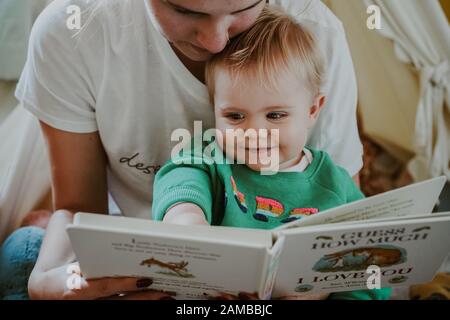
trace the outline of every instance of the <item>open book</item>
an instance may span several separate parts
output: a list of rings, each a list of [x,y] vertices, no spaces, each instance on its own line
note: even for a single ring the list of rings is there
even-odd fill
[[[66,228],[84,276],[89,279],[126,276],[149,277],[153,279],[152,289],[175,292],[179,298],[193,299],[213,298],[224,293],[236,295],[240,292],[253,293],[264,299],[312,293],[336,292],[381,287],[403,286],[431,281],[440,266],[450,251],[450,213],[430,214],[445,183],[445,177],[439,177],[321,212],[272,230],[262,230],[211,226],[181,226],[140,219],[81,213],[76,215],[73,223]]]

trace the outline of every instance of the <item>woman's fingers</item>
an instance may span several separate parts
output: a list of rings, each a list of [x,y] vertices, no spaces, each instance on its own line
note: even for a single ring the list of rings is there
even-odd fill
[[[113,278],[104,278],[93,280],[86,280],[83,276],[78,263],[76,262],[71,264],[59,267],[40,274],[40,284],[45,284],[39,286],[43,294],[35,298],[52,299],[81,300],[91,300],[105,298],[124,299],[120,294],[125,294],[125,299],[163,299],[171,296],[167,293],[158,292],[152,291],[143,291],[151,286],[153,282],[151,278],[137,278],[133,277]]]
[[[88,300],[116,296],[122,293],[137,291],[141,291],[149,287],[154,282],[148,278],[105,278],[87,281],[87,280],[81,277],[79,288],[71,288],[65,293],[64,298],[67,299],[84,299]]]

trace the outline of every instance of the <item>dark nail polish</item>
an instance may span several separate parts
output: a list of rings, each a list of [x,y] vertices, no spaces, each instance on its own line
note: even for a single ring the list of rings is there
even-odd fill
[[[150,286],[153,282],[153,280],[149,278],[145,278],[137,280],[136,285],[137,288],[145,288]]]

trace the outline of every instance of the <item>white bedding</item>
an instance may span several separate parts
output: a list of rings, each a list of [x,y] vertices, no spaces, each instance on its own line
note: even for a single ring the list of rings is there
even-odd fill
[[[44,141],[40,128],[38,120],[30,113],[21,106],[17,106],[14,110],[4,121],[0,127],[0,239],[0,243],[11,232],[19,226],[23,218],[42,198],[49,191],[50,185],[50,169]]]
[[[39,14],[51,0],[0,0],[0,79],[7,80],[17,80],[19,77],[25,62],[27,50],[29,33],[36,18]]]

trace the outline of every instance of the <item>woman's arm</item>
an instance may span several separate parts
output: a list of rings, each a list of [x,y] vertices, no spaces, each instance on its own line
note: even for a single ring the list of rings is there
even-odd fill
[[[51,166],[53,202],[54,209],[57,210],[53,215],[47,228],[46,234],[41,248],[39,257],[29,281],[30,296],[33,297],[36,271],[39,274],[70,263],[76,260],[65,229],[66,225],[72,222],[74,213],[80,211],[100,213],[108,213],[106,178],[106,157],[98,133],[84,134],[74,134],[55,129],[42,122],[41,125],[46,142]]]
[[[108,214],[108,203],[106,173],[106,169],[107,159],[98,132],[85,134],[70,133],[53,128],[42,122],[40,123],[46,140],[51,166],[54,208],[55,210],[64,209],[75,212],[79,211]]]
[[[131,292],[140,290],[151,285],[151,281],[147,279],[126,278],[118,279],[101,279],[93,281],[87,281],[79,274],[80,279],[78,287],[71,288],[67,286],[69,277],[73,275],[71,270],[76,267],[75,256],[66,232],[66,226],[73,221],[73,214],[79,211],[98,213],[107,213],[108,209],[106,174],[106,156],[98,133],[82,134],[69,133],[55,129],[41,122],[49,153],[51,166],[54,207],[57,211],[52,216],[43,241],[39,256],[28,283],[29,294],[32,299],[92,299],[113,296],[123,292]],[[148,298],[158,298],[165,295],[159,293],[148,292]]]

